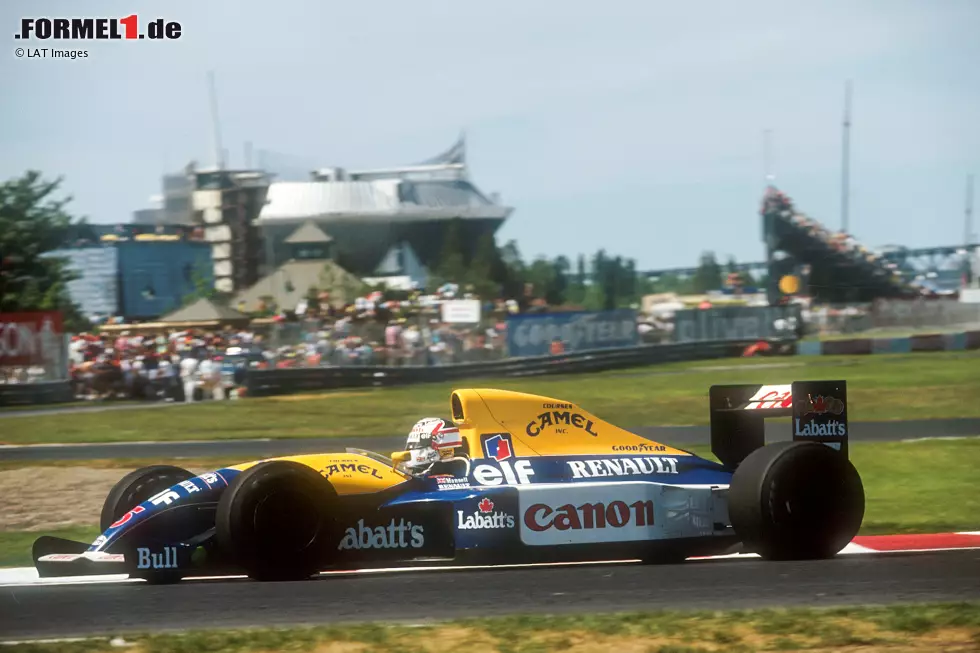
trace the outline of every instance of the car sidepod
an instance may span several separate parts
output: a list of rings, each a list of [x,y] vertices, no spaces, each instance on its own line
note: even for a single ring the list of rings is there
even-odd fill
[[[727,511],[727,494],[731,473],[717,464],[692,456],[599,456],[547,457],[474,461],[467,477],[431,475],[424,486],[396,497],[385,503],[385,509],[409,511],[428,504],[431,518],[443,527],[450,522],[452,554],[459,561],[510,563],[631,556],[646,558],[660,550],[696,556],[726,550],[735,542]]]

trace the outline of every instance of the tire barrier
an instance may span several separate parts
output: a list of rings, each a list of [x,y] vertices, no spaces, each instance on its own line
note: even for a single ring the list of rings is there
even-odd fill
[[[797,344],[796,351],[797,355],[851,355],[874,354],[896,354],[917,352],[959,351],[980,349],[980,330],[960,333],[924,334],[892,338],[870,338],[817,341],[802,341]]]

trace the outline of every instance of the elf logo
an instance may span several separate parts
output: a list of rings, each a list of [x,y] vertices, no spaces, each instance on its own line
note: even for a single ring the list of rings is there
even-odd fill
[[[519,460],[512,464],[507,461],[498,462],[499,467],[488,464],[477,465],[473,471],[473,476],[478,483],[485,486],[514,485],[525,485],[530,483],[530,480],[534,473],[529,460]]]
[[[405,519],[393,520],[386,526],[379,526],[375,527],[365,526],[364,520],[360,519],[355,527],[347,528],[344,537],[338,546],[338,550],[421,548],[424,544],[424,528],[420,525],[413,525],[411,521],[406,523]]]
[[[493,512],[495,503],[485,496],[477,506],[478,511],[467,516],[462,510],[457,510],[457,528],[462,530],[513,528],[515,524],[514,516],[501,512]]]
[[[149,548],[141,547],[137,548],[137,569],[178,569],[177,547],[173,546],[168,546],[160,553],[152,553]]]
[[[809,422],[801,426],[801,419],[796,417],[794,433],[797,436],[805,436],[816,437],[820,436],[833,437],[843,437],[847,435],[846,424],[838,421],[834,420],[821,424]]]

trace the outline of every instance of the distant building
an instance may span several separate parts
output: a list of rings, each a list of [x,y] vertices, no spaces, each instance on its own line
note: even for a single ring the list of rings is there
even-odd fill
[[[377,270],[394,247],[404,244],[410,247],[421,266],[433,267],[441,253],[447,225],[457,217],[461,222],[463,245],[471,255],[480,236],[495,233],[512,212],[512,208],[501,205],[497,199],[483,194],[469,179],[465,158],[465,141],[461,139],[449,151],[417,165],[385,169],[350,171],[340,168],[328,168],[314,171],[309,182],[274,182],[269,186],[266,202],[258,216],[257,224],[263,236],[266,265],[275,266],[290,257],[287,238],[298,226],[311,221],[332,238],[338,263],[355,274],[369,277],[390,276]]]
[[[118,290],[119,272],[117,250],[112,244],[94,245],[69,249],[61,249],[50,252],[44,256],[66,259],[67,269],[78,277],[67,284],[68,293],[74,303],[78,305],[83,315],[90,319],[118,314],[120,305]]]
[[[332,238],[322,232],[313,222],[309,221],[298,228],[285,239],[289,258],[250,287],[239,293],[234,299],[234,305],[245,311],[254,312],[270,305],[282,310],[293,311],[308,301],[311,293],[320,296],[325,292],[329,303],[337,307],[353,302],[362,288],[361,280],[340,267],[332,258]]]
[[[89,318],[112,315],[123,316],[129,319],[152,319],[175,309],[181,305],[185,297],[195,291],[198,283],[211,284],[213,269],[210,244],[200,240],[201,230],[183,226],[151,226],[128,224],[111,225],[83,225],[75,227],[64,247],[45,255],[66,259],[69,268],[80,277],[67,285],[72,299]]]
[[[429,271],[420,261],[412,247],[407,242],[401,242],[391,247],[375,270],[373,275],[364,278],[364,282],[372,286],[383,285],[390,289],[397,290],[409,290],[424,287],[428,281]]]
[[[191,175],[194,164],[190,164],[185,172],[181,173],[164,175],[162,179],[162,194],[151,198],[152,207],[134,211],[132,219],[133,224],[150,225],[191,225],[195,221],[192,209],[192,197],[194,189],[193,179]]]
[[[133,222],[142,225],[191,225],[203,227],[204,239],[210,244],[216,290],[237,293],[251,287],[262,277],[293,257],[293,249],[287,240],[299,227],[310,224],[329,239],[330,258],[357,276],[388,279],[389,286],[424,282],[430,269],[438,265],[448,224],[459,218],[464,255],[472,255],[480,236],[493,235],[514,210],[501,204],[497,194],[484,195],[469,179],[463,137],[450,149],[436,157],[411,166],[358,171],[333,168],[314,170],[309,181],[274,181],[272,175],[260,170],[196,170],[192,162],[182,174],[165,175],[155,207],[134,211]]]
[[[263,254],[261,239],[262,235],[256,225],[255,219],[263,208],[271,177],[263,171],[251,170],[213,170],[194,171],[192,205],[195,223],[204,226],[204,239],[211,244],[215,289],[225,293],[239,292],[250,287],[260,278]]]

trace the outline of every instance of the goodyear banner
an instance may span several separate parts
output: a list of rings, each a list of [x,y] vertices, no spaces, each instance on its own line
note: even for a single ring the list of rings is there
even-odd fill
[[[801,308],[797,305],[767,307],[743,306],[733,306],[699,309],[679,310],[675,312],[673,340],[680,343],[725,340],[762,340],[776,338],[796,338],[796,328],[802,325]]]
[[[609,311],[589,312],[585,311],[518,315],[507,317],[507,341],[509,354],[516,357],[546,355],[552,353],[552,343],[559,338],[564,353],[595,349],[619,348],[639,345],[635,309],[621,309]]]

